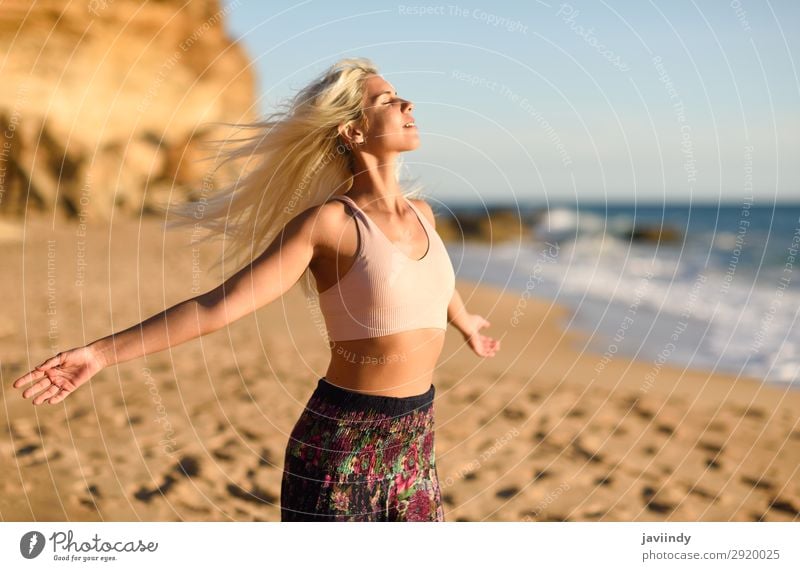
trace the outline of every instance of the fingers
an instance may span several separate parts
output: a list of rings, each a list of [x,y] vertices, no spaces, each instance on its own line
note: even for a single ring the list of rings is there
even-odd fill
[[[49,400],[49,404],[53,405],[64,400],[70,393],[62,390],[62,391],[53,397]]]
[[[21,377],[13,383],[14,388],[20,388],[32,380],[33,384],[25,389],[22,393],[22,397],[26,399],[33,397],[32,404],[39,405],[44,403],[55,404],[64,400],[69,393],[76,388],[74,384],[66,379],[60,379],[55,375],[56,369],[48,369],[44,371],[32,371]]]
[[[42,379],[46,378],[46,375],[40,371],[35,369],[20,377],[12,383],[13,388],[19,388],[27,383],[31,381],[38,381]]]
[[[40,405],[46,400],[58,394],[61,390],[58,386],[52,385],[44,391],[41,394],[34,398],[33,403],[35,405]]]
[[[22,394],[23,398],[28,398],[36,394],[52,385],[51,379],[47,378],[43,378],[36,383],[25,390]]]
[[[500,341],[496,340],[486,337],[484,340],[484,356],[494,356],[500,347]]]
[[[12,385],[14,388],[18,388],[31,381],[38,381],[46,377],[46,372],[51,368],[60,364],[61,365],[62,353],[60,353],[55,356],[38,365],[32,370],[14,381]]]
[[[60,353],[53,357],[52,357],[36,367],[35,370],[42,371],[50,368],[57,365],[61,364],[61,360],[62,354]]]

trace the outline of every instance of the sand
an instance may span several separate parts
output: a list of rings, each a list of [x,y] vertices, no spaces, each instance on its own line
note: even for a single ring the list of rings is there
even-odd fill
[[[136,323],[162,309],[218,285],[206,271],[214,260],[215,245],[192,246],[190,232],[163,234],[156,220],[114,222],[111,226],[91,225],[85,237],[76,223],[31,218],[23,225],[5,224],[0,252],[4,308],[0,318],[3,400],[0,445],[0,516],[5,521],[277,521],[283,451],[291,428],[328,364],[328,350],[321,332],[321,319],[296,287],[279,300],[217,332],[163,352],[108,368],[59,405],[35,407],[10,386],[14,379],[58,351],[76,347]],[[800,521],[800,392],[750,379],[615,357],[609,361],[583,348],[588,336],[564,329],[570,311],[548,301],[530,297],[522,308],[517,293],[459,280],[457,286],[470,312],[482,314],[493,324],[485,333],[502,339],[502,350],[493,358],[478,358],[451,327],[436,373],[436,452],[447,521]]]

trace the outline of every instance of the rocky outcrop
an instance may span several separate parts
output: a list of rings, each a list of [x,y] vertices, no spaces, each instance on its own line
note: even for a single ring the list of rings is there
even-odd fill
[[[163,0],[155,3],[126,0],[36,0],[4,0],[0,12],[0,67],[4,83],[0,95],[0,214],[16,218],[28,210],[42,210],[102,220],[122,214],[138,215],[155,205],[163,205],[172,190],[171,200],[204,184],[221,182],[210,177],[209,162],[200,162],[209,152],[203,142],[227,136],[228,127],[209,125],[213,122],[247,122],[256,119],[255,82],[249,60],[242,47],[230,39],[224,25],[226,17],[239,3],[220,4],[219,0]],[[214,177],[229,176],[229,172],[220,170]]]
[[[460,241],[493,243],[525,240],[532,237],[531,226],[531,216],[514,208],[498,206],[487,206],[486,209],[477,210],[473,208],[462,209],[454,208],[449,211],[437,212],[437,231],[444,241],[462,242]]]
[[[444,241],[490,243],[515,242],[531,240],[560,242],[573,240],[578,236],[596,236],[599,241],[605,235],[630,242],[678,244],[685,239],[680,229],[660,223],[634,223],[633,218],[625,218],[612,223],[599,214],[585,212],[579,216],[576,210],[562,207],[545,208],[541,207],[527,207],[517,208],[509,206],[495,205],[483,208],[467,207],[453,207],[436,211],[437,231]]]

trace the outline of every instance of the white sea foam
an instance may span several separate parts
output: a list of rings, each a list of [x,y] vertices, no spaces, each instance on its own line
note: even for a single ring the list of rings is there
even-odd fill
[[[707,263],[707,251],[688,243],[674,245],[632,244],[604,232],[593,215],[570,216],[568,211],[555,210],[539,227],[549,224],[548,232],[537,233],[549,239],[561,238],[557,256],[543,265],[541,253],[549,247],[536,240],[523,249],[516,245],[447,245],[460,277],[508,287],[508,294],[515,295],[527,288],[531,295],[548,298],[575,311],[567,325],[593,333],[587,349],[602,353],[637,298],[635,321],[636,335],[629,334],[618,347],[620,353],[651,361],[673,343],[668,360],[670,365],[739,374],[772,382],[793,384],[800,389],[800,290],[796,284],[790,289],[781,289],[780,270],[772,266],[755,271],[752,267],[738,267],[731,276],[725,265]],[[723,235],[720,241],[728,247],[729,238]],[[624,227],[623,221],[617,220],[617,228]]]

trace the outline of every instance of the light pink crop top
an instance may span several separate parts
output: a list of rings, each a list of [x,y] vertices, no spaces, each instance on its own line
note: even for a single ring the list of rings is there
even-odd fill
[[[408,330],[424,328],[447,329],[447,308],[454,292],[455,278],[453,267],[444,245],[434,227],[410,200],[406,199],[422,225],[428,238],[428,248],[424,256],[418,260],[412,259],[401,251],[348,196],[339,195],[331,198],[344,201],[351,207],[359,234],[359,245],[353,265],[339,281],[319,294],[319,306],[325,320],[330,340],[337,341],[371,338]]]

